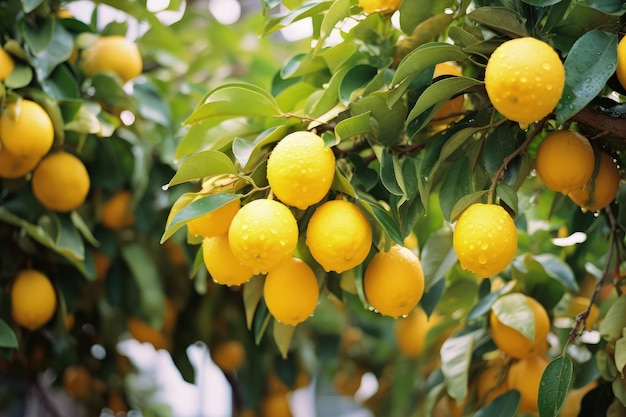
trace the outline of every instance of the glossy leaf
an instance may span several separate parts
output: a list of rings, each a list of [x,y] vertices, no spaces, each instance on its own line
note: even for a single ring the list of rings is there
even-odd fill
[[[275,342],[283,358],[286,359],[288,355],[291,343],[296,327],[291,325],[284,324],[274,319],[273,326],[273,334]]]
[[[624,375],[624,368],[626,365],[626,337],[622,336],[622,337],[618,339],[615,343],[615,351],[614,355],[615,365],[619,373],[620,373],[623,379]],[[624,334],[624,331],[621,332]]]
[[[7,348],[17,349],[19,347],[19,343],[15,333],[7,323],[2,319],[0,319],[0,347]]]
[[[381,151],[381,170],[380,175],[381,181],[387,190],[393,194],[400,196],[405,194],[405,193],[401,184],[402,181],[399,163],[396,156],[394,156],[385,150]]]
[[[551,6],[555,4],[559,3],[564,0],[523,0],[524,3],[534,6],[545,7]]]
[[[451,165],[445,173],[439,192],[439,202],[445,219],[449,219],[452,210],[458,201],[465,196],[474,192],[474,181],[472,169],[473,161],[468,157],[462,157],[458,160],[452,161]]]
[[[247,326],[250,331],[252,328],[253,320],[258,306],[263,294],[264,276],[255,276],[243,285],[243,301],[245,312]]]
[[[339,87],[339,95],[340,101],[344,104],[350,104],[352,94],[359,89],[365,86],[376,74],[378,70],[373,66],[361,64],[363,65],[357,65],[349,69],[342,81]]]
[[[448,61],[459,61],[467,59],[467,55],[459,48],[448,43],[432,42],[423,45],[417,48],[406,56],[399,64],[392,81],[392,85],[395,86],[399,83],[410,77],[418,74],[423,70],[438,63]]]
[[[604,13],[609,14],[620,16],[626,12],[626,4],[621,0],[584,0],[579,3],[585,6],[589,7]]]
[[[599,329],[602,339],[608,342],[615,341],[622,336],[622,330],[626,325],[626,296],[622,295],[616,299],[610,307],[600,325]]]
[[[550,362],[542,375],[538,397],[539,417],[556,417],[564,402],[569,389],[573,374],[573,362],[569,357],[563,355]]]
[[[370,130],[370,126],[369,121],[370,113],[362,113],[362,114],[350,117],[339,122],[335,128],[335,134],[339,140],[343,140],[368,133]]]
[[[475,341],[483,334],[485,330],[481,328],[462,335],[453,336],[445,340],[441,348],[441,369],[443,373],[447,391],[450,396],[459,402],[463,401],[468,394],[468,385],[469,371],[471,360],[471,355]]]
[[[190,156],[182,162],[176,173],[167,185],[168,187],[187,182],[200,180],[206,177],[223,174],[236,174],[237,172],[232,161],[223,152],[212,151],[201,151]]]
[[[556,119],[558,124],[562,124],[590,103],[600,92],[605,86],[608,79],[614,74],[617,63],[617,47],[618,39],[616,34],[598,30],[594,30],[586,33],[577,40],[572,47],[564,63],[566,76],[564,91],[556,109]]]
[[[486,190],[481,190],[466,195],[459,199],[452,209],[450,213],[450,222],[455,222],[462,213],[471,205],[478,202],[482,201],[489,191]]]
[[[420,257],[425,279],[425,287],[427,290],[445,277],[445,275],[456,262],[457,258],[455,251],[452,244],[452,231],[450,227],[443,227],[429,238],[421,250]]]
[[[488,313],[490,310],[493,304],[500,296],[509,292],[513,289],[515,285],[515,281],[509,281],[499,289],[488,293],[477,301],[477,302],[469,313],[467,317],[468,320],[473,320],[478,318]]]
[[[525,20],[514,10],[506,7],[501,7],[496,6],[492,7],[479,7],[468,14],[468,18],[478,23],[482,24],[502,33],[514,38],[528,36],[525,24]]]
[[[552,278],[560,282],[567,288],[575,292],[579,290],[579,287],[574,274],[570,266],[562,260],[554,255],[549,253],[544,253],[542,254],[538,254],[533,257],[534,260],[541,264],[546,273]]]

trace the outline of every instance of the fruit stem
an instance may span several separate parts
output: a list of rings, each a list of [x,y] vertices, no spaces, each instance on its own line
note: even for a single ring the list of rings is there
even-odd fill
[[[525,152],[529,145],[536,136],[542,131],[545,124],[548,118],[546,117],[540,121],[536,124],[535,128],[528,136],[522,144],[514,151],[504,159],[500,167],[494,174],[492,178],[492,182],[490,188],[488,192],[488,197],[489,201],[493,201],[493,196],[495,192],[498,182],[503,178],[505,170],[510,162],[515,158]]]

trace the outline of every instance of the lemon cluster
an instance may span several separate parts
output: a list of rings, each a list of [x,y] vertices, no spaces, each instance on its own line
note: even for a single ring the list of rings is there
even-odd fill
[[[326,145],[320,136],[308,131],[298,131],[283,137],[272,150],[267,163],[267,179],[274,198],[262,198],[251,200],[242,206],[238,199],[188,222],[189,233],[203,237],[203,250],[204,262],[213,279],[218,283],[231,286],[243,284],[256,275],[265,275],[264,300],[269,310],[276,319],[286,324],[295,325],[303,321],[314,312],[319,296],[318,280],[311,266],[295,254],[301,237],[313,260],[327,272],[343,273],[363,263],[370,253],[372,242],[372,230],[368,218],[358,205],[346,199],[326,200],[335,176],[335,158],[331,148]],[[383,314],[396,316],[408,314],[422,296],[424,279],[419,260],[413,252],[405,248],[393,247],[390,251],[376,255],[368,268],[364,284],[372,305]],[[311,208],[312,213],[306,224],[300,225],[294,214]],[[397,269],[397,284],[383,283],[386,272]],[[403,284],[408,275],[412,283],[408,291]],[[390,296],[380,290],[387,288]]]

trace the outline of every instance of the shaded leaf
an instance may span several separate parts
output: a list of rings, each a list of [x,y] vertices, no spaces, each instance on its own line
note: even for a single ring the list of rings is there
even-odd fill
[[[528,36],[525,24],[525,19],[514,10],[510,8],[497,6],[493,7],[479,7],[468,14],[468,18],[478,23],[482,24],[514,38]]]
[[[622,330],[626,325],[626,295],[622,295],[616,299],[610,307],[600,325],[599,329],[601,337],[608,342],[615,341],[622,336]]]
[[[369,132],[370,130],[369,120],[370,114],[369,112],[357,115],[356,115],[343,120],[338,123],[335,128],[335,134],[339,140],[342,140],[361,135]]]
[[[450,217],[449,221],[453,223],[457,220],[462,213],[471,205],[475,203],[480,202],[487,194],[489,190],[480,190],[482,191],[477,191],[470,194],[466,195],[459,199],[452,209],[450,213]]]
[[[16,336],[15,332],[11,328],[3,319],[0,319],[0,347],[7,348],[19,348],[19,343]]]
[[[425,279],[425,289],[428,289],[444,278],[445,275],[455,263],[457,259],[452,242],[452,231],[450,227],[443,227],[431,236],[421,250],[420,257]]]
[[[511,417],[515,416],[521,399],[519,391],[515,390],[511,390],[498,396],[485,406],[477,411],[474,415],[474,417]]]
[[[554,255],[549,253],[533,255],[534,260],[541,264],[546,273],[552,278],[560,282],[567,288],[575,292],[579,290],[579,287],[574,274],[570,266],[562,260]]]
[[[352,94],[355,91],[363,87],[375,76],[378,71],[377,68],[369,65],[361,64],[353,67],[346,73],[339,86],[339,98],[342,103],[346,105],[350,103]]]
[[[567,356],[560,356],[549,363],[542,376],[540,386],[538,397],[538,407],[540,417],[556,417],[564,401],[570,386],[573,372],[573,364],[571,359]]]
[[[273,328],[273,334],[275,342],[284,360],[287,358],[292,338],[296,328],[295,326],[285,324],[278,321],[274,319]]]
[[[263,294],[264,276],[257,275],[244,284],[243,289],[243,300],[246,318],[247,327],[251,331],[255,313]]]

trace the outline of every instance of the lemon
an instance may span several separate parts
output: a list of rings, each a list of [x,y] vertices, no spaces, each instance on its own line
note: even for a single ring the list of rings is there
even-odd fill
[[[3,148],[15,156],[23,158],[41,158],[50,150],[53,144],[54,136],[54,131],[52,122],[47,112],[37,103],[28,99],[23,99],[17,103],[13,103],[4,108],[0,117],[0,142]]]
[[[53,286],[47,276],[41,272],[33,269],[27,269],[19,272],[16,277],[11,289],[11,312],[13,320],[18,324],[32,331],[41,327],[49,321],[55,313],[57,304],[57,296]]]
[[[541,355],[536,355],[531,357],[514,362],[511,366],[507,375],[507,383],[510,389],[516,389],[520,394],[520,403],[518,408],[518,412],[532,414],[537,413],[538,409],[538,394],[542,376],[550,361],[549,359]]]
[[[500,205],[476,203],[468,207],[460,216],[454,229],[453,238],[453,246],[462,267],[483,277],[488,277],[504,270],[514,258],[517,250],[517,231],[513,219]]]
[[[595,179],[591,178],[582,188],[570,192],[569,197],[579,206],[585,210],[592,211],[596,211],[605,207],[615,200],[618,191],[620,187],[621,177],[619,170],[615,162],[611,156],[605,152],[601,152],[598,171]]]
[[[15,64],[13,59],[4,49],[0,48],[0,82],[7,78],[15,68]]]
[[[509,119],[518,122],[522,128],[526,128],[529,124],[543,118],[553,111],[560,99],[565,85],[565,72],[563,64],[559,56],[551,46],[544,42],[531,37],[523,37],[504,42],[493,52],[487,63],[484,80],[487,93],[491,102],[497,111]]]
[[[19,178],[32,171],[42,158],[40,157],[30,157],[24,158],[15,156],[4,148],[0,148],[0,178],[14,179]]]
[[[371,246],[372,236],[371,226],[360,208],[353,203],[343,200],[333,200],[324,203],[316,209],[311,217],[307,227],[306,244],[315,260],[327,271],[334,271],[341,273],[362,263],[368,255]]]
[[[266,199],[258,199],[245,204],[237,213],[232,220],[228,233],[230,247],[234,255],[244,265],[252,269],[255,274],[266,273],[286,262],[290,259],[295,251],[298,239],[298,228],[296,220],[289,208],[278,201]]]
[[[267,178],[270,186],[276,197],[286,204],[303,210],[312,205],[321,201],[328,192],[332,184],[335,172],[335,158],[331,149],[326,147],[321,137],[308,131],[298,131],[288,135],[279,142],[272,151],[267,164]]]
[[[36,199],[47,209],[60,212],[68,212],[78,208],[83,204],[89,191],[90,179],[86,168],[79,158],[65,151],[60,151],[49,155],[42,159],[33,174],[31,185]]]
[[[617,60],[616,75],[622,87],[626,89],[626,42],[624,37],[618,42],[617,55]]]
[[[236,199],[218,208],[199,217],[190,220],[187,224],[188,229],[191,234],[204,237],[212,237],[228,233],[229,228],[232,220],[241,207],[241,203],[239,199]]]
[[[537,149],[536,164],[536,170],[539,177],[548,188],[566,195],[572,191],[579,190],[588,182],[593,173],[595,157],[590,143],[584,136],[577,132],[569,130],[560,130],[549,134],[543,140]]]
[[[136,218],[131,206],[132,196],[131,192],[127,190],[119,190],[103,205],[101,213],[101,221],[102,225],[111,230],[120,230],[132,226],[135,222]]]
[[[268,309],[274,318],[282,323],[294,326],[304,321],[314,313],[319,297],[319,290],[316,277],[312,269],[302,260],[293,257],[279,267],[272,270],[267,274],[263,290],[264,298]]]
[[[446,102],[444,105],[439,108],[437,112],[433,115],[431,123],[434,126],[448,125],[456,120],[462,110],[464,103],[464,95],[459,95]],[[433,79],[443,75],[461,76],[462,74],[461,70],[451,62],[444,62],[436,64],[433,75]]]
[[[422,297],[424,290],[424,275],[419,258],[408,248],[398,245],[394,245],[386,252],[382,251],[375,255],[366,268],[363,280],[365,295],[370,303],[380,314],[396,318],[407,315],[412,311]]]
[[[110,72],[116,74],[121,80],[124,83],[136,77],[141,73],[143,65],[141,54],[136,44],[123,36],[104,36],[99,38],[89,49],[85,50],[82,64],[82,68],[87,76],[92,77],[100,72]]]
[[[359,7],[361,7],[365,13],[369,14],[376,13],[390,14],[394,12],[399,9],[402,0],[359,0]]]
[[[202,246],[204,263],[213,280],[221,285],[234,286],[240,285],[251,279],[254,274],[251,268],[244,265],[236,258],[231,249],[229,243],[228,235],[225,234],[203,239]]]

